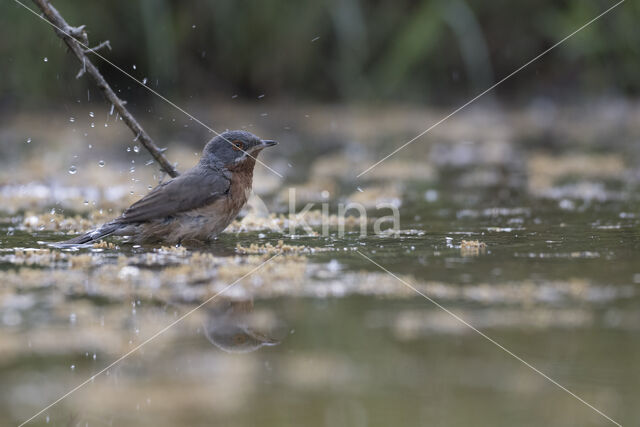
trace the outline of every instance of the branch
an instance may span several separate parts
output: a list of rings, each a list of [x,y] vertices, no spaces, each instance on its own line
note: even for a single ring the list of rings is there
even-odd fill
[[[81,63],[82,67],[77,77],[87,73],[94,79],[98,87],[119,113],[123,120],[153,157],[164,171],[172,177],[180,175],[175,168],[166,158],[150,137],[133,116],[125,107],[125,102],[118,97],[95,66],[86,55],[106,46],[110,49],[108,41],[104,42],[93,48],[89,48],[87,35],[84,24],[78,27],[70,26],[48,0],[33,0],[43,13],[47,20],[54,24],[54,31],[67,45]]]
[[[105,47],[106,47],[110,50],[112,50],[109,40],[107,40],[100,43],[100,44],[92,48],[86,49],[85,48],[85,53],[91,53],[96,52],[96,51]]]

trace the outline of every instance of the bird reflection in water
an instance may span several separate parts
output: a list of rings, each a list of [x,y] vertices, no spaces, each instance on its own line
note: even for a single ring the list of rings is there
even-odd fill
[[[281,341],[272,337],[273,321],[265,321],[265,316],[255,315],[254,310],[253,298],[248,298],[243,300],[225,298],[215,301],[207,313],[204,328],[207,339],[221,350],[231,353],[246,353],[255,351],[263,347],[278,345]]]

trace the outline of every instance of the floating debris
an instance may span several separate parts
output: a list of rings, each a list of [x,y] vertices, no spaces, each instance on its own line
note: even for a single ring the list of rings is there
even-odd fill
[[[107,249],[114,250],[118,249],[118,246],[110,242],[103,241],[99,241],[101,242],[93,243],[93,248],[98,249]]]
[[[478,240],[472,241],[462,240],[460,247],[460,252],[462,256],[477,256],[486,252],[487,245],[483,242],[477,241]]]
[[[249,247],[245,247],[239,244],[236,245],[236,252],[243,254],[266,254],[270,255],[279,254],[309,254],[321,252],[334,251],[339,249],[332,247],[312,247],[301,245],[292,245],[284,244],[284,240],[279,240],[275,246],[270,243],[262,244],[251,244]]]

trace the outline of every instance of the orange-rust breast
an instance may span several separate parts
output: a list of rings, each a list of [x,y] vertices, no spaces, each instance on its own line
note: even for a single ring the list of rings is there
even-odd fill
[[[247,201],[251,191],[251,180],[249,180],[249,185],[242,185],[244,183],[232,182],[230,189],[227,204],[228,202],[229,211],[231,211],[233,216],[237,215],[237,214]]]
[[[229,169],[232,173],[231,183],[229,191],[229,195],[231,207],[232,210],[239,211],[246,202],[251,191],[252,187],[252,180],[255,161],[253,158],[247,158],[246,160],[234,167]]]

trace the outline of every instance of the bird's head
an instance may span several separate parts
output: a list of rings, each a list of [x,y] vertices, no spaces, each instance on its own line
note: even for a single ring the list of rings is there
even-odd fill
[[[238,130],[224,132],[217,136],[207,143],[203,151],[201,162],[229,168],[234,168],[242,165],[246,163],[252,167],[258,154],[264,148],[276,145],[277,142],[269,140],[263,140],[250,132]]]

